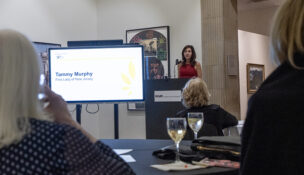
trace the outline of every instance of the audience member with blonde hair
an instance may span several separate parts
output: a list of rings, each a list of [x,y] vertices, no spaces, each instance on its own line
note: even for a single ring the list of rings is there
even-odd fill
[[[304,174],[304,168],[303,164],[304,156],[304,112],[303,108],[304,102],[304,0],[286,0],[282,6],[278,10],[272,30],[271,41],[272,55],[275,60],[280,63],[279,67],[264,81],[256,93],[249,99],[247,115],[242,134],[242,141],[241,164],[240,174],[244,175],[271,174],[284,174],[295,175]]]
[[[209,105],[210,94],[207,87],[206,83],[200,78],[193,78],[188,81],[183,89],[182,96],[183,100],[183,104],[186,108],[185,110],[181,111],[176,115],[179,117],[187,117],[188,112],[204,112],[204,122],[203,129],[205,124],[212,125],[216,127],[217,135],[223,136],[222,129],[233,126],[237,125],[238,121],[234,116],[226,111],[218,105],[214,104]],[[193,134],[190,130],[186,132],[188,138],[193,138]],[[200,130],[197,137],[205,135],[203,130]]]
[[[53,92],[49,89],[45,87],[46,100],[49,104],[44,110],[38,99],[40,70],[37,56],[31,42],[25,36],[18,32],[10,30],[0,30],[0,135],[0,174],[20,174],[24,175],[31,174],[65,175],[66,174],[86,174],[90,175],[95,174],[134,174],[131,168],[117,155],[106,145],[98,141],[72,119],[65,102],[61,97]]]

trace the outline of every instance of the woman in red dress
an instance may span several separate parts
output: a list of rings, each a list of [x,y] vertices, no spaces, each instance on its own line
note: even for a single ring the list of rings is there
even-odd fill
[[[202,78],[202,71],[201,66],[199,62],[195,60],[196,58],[196,53],[193,46],[191,45],[187,45],[183,48],[182,53],[182,62],[178,64],[178,77],[181,78],[188,78],[197,77]]]

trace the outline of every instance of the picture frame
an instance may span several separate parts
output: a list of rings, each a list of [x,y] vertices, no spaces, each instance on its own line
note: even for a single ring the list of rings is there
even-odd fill
[[[40,58],[41,62],[41,67],[43,79],[44,82],[42,82],[46,84],[44,85],[49,85],[49,67],[48,50],[50,48],[56,48],[61,47],[61,44],[52,43],[40,42],[33,42],[33,45],[36,51],[39,60]]]
[[[136,29],[126,30],[126,42],[129,44],[138,44],[143,45],[144,49],[144,57],[145,57],[144,61],[145,79],[163,79],[166,77],[170,77],[170,39],[169,26],[157,26],[159,27],[142,28]]]
[[[238,68],[238,60],[236,56],[232,55],[229,55],[225,58],[227,58],[227,70],[226,68],[227,72],[226,70],[227,75],[232,76],[237,76],[238,74],[239,69]]]
[[[258,89],[262,83],[265,79],[265,70],[264,65],[260,64],[247,63],[247,92],[250,94],[255,93]]]

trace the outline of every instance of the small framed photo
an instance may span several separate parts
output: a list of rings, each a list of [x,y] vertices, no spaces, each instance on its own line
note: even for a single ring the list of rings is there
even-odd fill
[[[247,66],[247,92],[251,94],[256,92],[262,83],[265,79],[265,72],[264,65],[248,63]]]
[[[169,30],[169,26],[161,26],[157,27],[145,28],[126,30],[126,42],[130,44],[138,44],[143,45],[144,49],[145,63],[145,79],[162,79],[170,76],[170,59]]]

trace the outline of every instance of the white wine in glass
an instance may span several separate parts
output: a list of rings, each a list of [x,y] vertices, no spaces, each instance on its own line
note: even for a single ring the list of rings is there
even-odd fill
[[[176,160],[177,162],[180,161],[179,156],[179,144],[180,142],[183,138],[186,132],[187,124],[186,119],[184,118],[167,118],[167,127],[168,133],[170,137],[175,143],[177,152],[176,153]]]
[[[204,116],[202,112],[189,112],[187,117],[189,126],[193,131],[194,133],[194,139],[197,139],[197,134],[202,127],[203,125],[204,119],[203,115]]]
[[[184,129],[177,129],[179,130],[172,129],[168,129],[168,133],[171,139],[176,143],[176,142],[180,142],[183,138],[186,132],[186,130]]]

